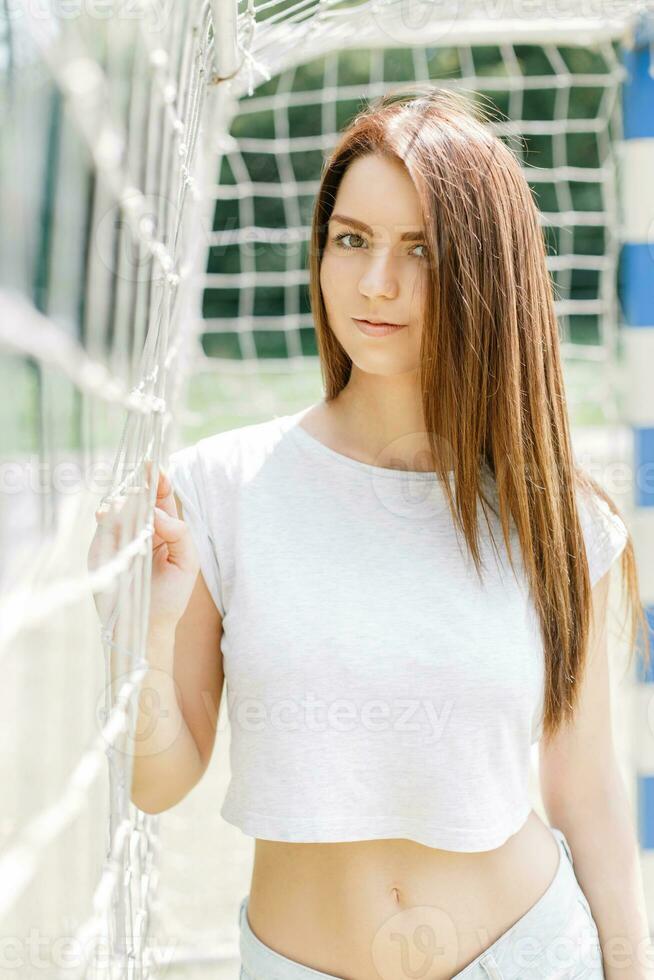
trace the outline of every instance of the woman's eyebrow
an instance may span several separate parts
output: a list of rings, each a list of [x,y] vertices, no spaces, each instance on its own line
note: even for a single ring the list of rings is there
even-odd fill
[[[332,214],[330,220],[334,220],[343,224],[347,224],[355,227],[365,232],[372,236],[372,228],[366,224],[356,219],[342,215],[336,214]],[[425,234],[421,231],[417,230],[404,232],[400,237],[400,241],[425,241]]]

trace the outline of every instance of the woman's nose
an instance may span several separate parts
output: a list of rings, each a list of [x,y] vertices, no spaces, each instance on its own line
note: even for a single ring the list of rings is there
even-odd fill
[[[393,270],[392,255],[381,253],[371,258],[364,275],[360,279],[359,286],[360,292],[367,297],[384,296],[391,299],[397,295],[398,287],[397,275]]]

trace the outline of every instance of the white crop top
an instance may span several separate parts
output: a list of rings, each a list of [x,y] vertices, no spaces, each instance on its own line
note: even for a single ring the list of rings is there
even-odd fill
[[[220,815],[250,836],[284,841],[323,842],[405,837],[429,846],[458,851],[481,851],[498,847],[522,826],[532,807],[528,790],[531,747],[541,736],[544,664],[538,621],[521,573],[517,581],[508,563],[499,518],[488,510],[503,566],[498,564],[480,504],[479,521],[484,584],[480,583],[462,535],[456,534],[444,494],[434,474],[377,467],[334,451],[297,424],[306,410],[219,433],[171,454],[167,469],[195,542],[205,582],[223,618],[222,649],[230,733],[230,781]],[[625,547],[626,527],[597,497],[597,510],[580,501],[580,513],[593,585]],[[517,569],[522,570],[518,547],[514,551]]]

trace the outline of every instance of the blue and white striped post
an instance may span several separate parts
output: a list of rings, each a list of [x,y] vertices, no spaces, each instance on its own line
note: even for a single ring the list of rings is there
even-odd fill
[[[626,405],[633,434],[634,497],[634,535],[642,591],[641,598],[646,609],[654,650],[654,15],[642,15],[634,24],[631,36],[623,45],[623,61],[626,71],[623,93],[622,197],[624,234],[620,260],[620,290],[623,319],[622,330],[629,382]],[[634,753],[639,844],[651,933],[654,923],[654,669],[643,671],[641,657],[636,658],[636,699]]]

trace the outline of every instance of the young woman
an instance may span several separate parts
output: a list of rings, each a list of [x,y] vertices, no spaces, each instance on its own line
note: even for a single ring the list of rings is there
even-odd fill
[[[136,754],[132,800],[153,813],[174,805],[199,781],[211,757],[224,678],[230,719],[231,782],[221,813],[257,841],[250,891],[240,904],[242,980],[445,980],[451,978],[641,978],[649,975],[646,919],[636,842],[613,742],[609,707],[605,621],[609,568],[620,553],[632,605],[632,642],[642,618],[632,540],[611,498],[576,465],[571,446],[557,328],[537,210],[517,160],[464,97],[431,87],[390,94],[355,118],[324,165],[312,226],[311,292],[325,391],[324,399],[291,415],[220,433],[174,453],[158,485],[148,656],[154,669],[143,684],[154,686],[167,712]],[[531,748],[536,741],[546,824],[531,806],[528,782]],[[621,936],[620,957],[608,949]]]

